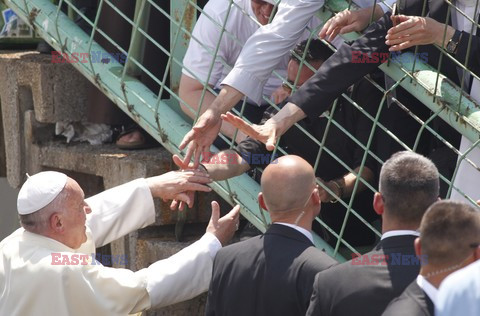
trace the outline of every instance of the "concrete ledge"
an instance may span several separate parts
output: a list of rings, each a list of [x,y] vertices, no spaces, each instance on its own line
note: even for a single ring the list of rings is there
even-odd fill
[[[24,150],[23,128],[24,130],[23,120],[24,112],[28,110],[35,110],[35,120],[44,123],[54,123],[58,121],[79,121],[85,119],[86,90],[88,80],[84,79],[70,64],[51,64],[51,55],[42,55],[36,52],[18,52],[0,51],[0,73],[7,74],[0,82],[0,100],[2,107],[3,126],[5,142],[6,172],[9,183],[14,187],[20,187],[22,176],[27,170],[18,157],[23,157],[27,154]]]

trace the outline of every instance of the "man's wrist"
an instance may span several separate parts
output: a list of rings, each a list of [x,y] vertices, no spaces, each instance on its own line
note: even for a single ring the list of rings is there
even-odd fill
[[[233,108],[241,99],[244,95],[239,91],[232,87],[227,85],[224,85],[219,93],[217,97],[212,104],[211,109],[216,113],[220,114],[224,114]]]
[[[297,122],[306,117],[305,113],[296,105],[290,102],[288,102],[279,112],[272,117],[269,121],[272,120],[275,124],[277,132],[276,136],[278,137],[282,135],[292,126]]]
[[[438,34],[438,36],[437,40],[435,44],[446,49],[449,43],[452,39],[455,34],[456,30],[456,29],[451,26],[447,26],[445,37],[444,38],[444,33],[442,28],[442,32]]]

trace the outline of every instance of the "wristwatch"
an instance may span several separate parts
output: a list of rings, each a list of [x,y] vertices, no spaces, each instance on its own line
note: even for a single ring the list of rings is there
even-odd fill
[[[447,52],[451,54],[455,55],[457,51],[459,42],[460,42],[462,34],[463,33],[456,29],[454,34],[447,44],[446,49]]]

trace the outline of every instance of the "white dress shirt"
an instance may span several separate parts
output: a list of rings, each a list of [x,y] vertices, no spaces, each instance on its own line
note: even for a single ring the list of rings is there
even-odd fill
[[[480,173],[469,163],[462,159],[458,171],[453,184],[473,199],[476,200],[480,199]],[[463,30],[470,34],[471,31],[472,23],[456,10],[452,17],[453,27],[458,30]],[[463,1],[457,1],[456,6],[475,21],[478,21],[479,12],[475,12],[475,1],[461,0]],[[478,103],[480,103],[480,82],[474,78],[470,90],[470,96]],[[477,147],[465,156],[478,166],[480,166],[480,149]],[[470,140],[463,136],[462,136],[460,148],[460,152],[463,153],[467,151],[473,144]],[[451,199],[469,202],[466,198],[455,190],[452,190]],[[470,76],[468,74],[467,82],[469,83]],[[474,28],[474,34],[476,34],[476,28]]]
[[[433,286],[430,282],[421,275],[417,275],[416,282],[419,287],[426,293],[435,306],[437,301],[437,299],[438,289]]]
[[[417,231],[411,230],[392,230],[382,234],[381,239],[382,240],[383,240],[390,237],[397,236],[411,235],[419,237],[420,235],[421,234]]]
[[[438,294],[437,301],[435,305],[436,312],[435,313],[436,316],[450,316],[454,315],[469,316],[476,316],[480,315],[480,261],[477,261],[464,268],[451,274],[441,283]]]
[[[221,88],[220,83],[231,70],[247,41],[260,27],[251,6],[251,0],[235,0],[231,5],[229,0],[210,0],[205,6],[203,12],[196,23],[183,62],[183,74],[204,83],[208,80],[208,84],[217,89]],[[275,75],[270,73],[262,90],[263,94],[270,96],[282,83],[282,80]],[[285,78],[288,61],[288,54],[275,65],[275,71]],[[221,31],[223,24],[225,29],[223,35]],[[215,51],[218,43],[218,49],[214,58]],[[211,68],[211,73],[209,78],[209,72]]]
[[[314,243],[312,233],[309,231],[303,228],[293,224],[280,222],[276,222],[273,224],[278,224],[290,227],[296,230],[304,235],[313,243]]]
[[[305,29],[311,20],[313,16],[324,4],[324,0],[282,0],[279,5],[277,13],[271,23],[260,28],[254,35],[249,38],[236,62],[234,68],[221,83],[233,87],[259,104],[262,99],[262,93],[264,85],[277,65],[299,40]],[[379,3],[385,12],[390,10],[386,3],[390,6],[396,1],[393,0],[387,0]],[[372,6],[375,1],[369,0],[361,0],[360,6]]]

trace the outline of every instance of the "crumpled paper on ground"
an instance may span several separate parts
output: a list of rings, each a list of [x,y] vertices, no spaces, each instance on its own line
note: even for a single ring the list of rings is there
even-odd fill
[[[92,145],[100,145],[104,143],[111,142],[112,136],[112,131],[109,125],[104,124],[100,124],[76,122],[71,123],[67,122],[57,122],[55,128],[55,134],[65,136],[68,144],[71,141],[88,141]]]

